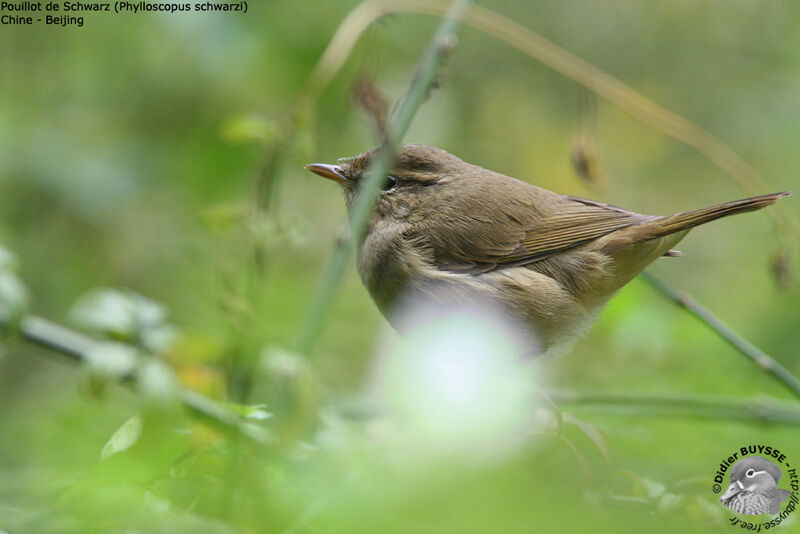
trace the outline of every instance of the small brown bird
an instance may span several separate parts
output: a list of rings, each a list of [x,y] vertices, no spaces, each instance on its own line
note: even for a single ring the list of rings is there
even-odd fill
[[[759,456],[741,458],[732,468],[730,475],[731,484],[719,500],[726,506],[736,512],[747,515],[756,515],[764,513],[775,514],[780,513],[780,504],[790,496],[790,491],[776,488],[782,474],[781,470],[771,461]]]
[[[613,294],[659,256],[678,254],[670,249],[693,227],[722,217],[766,207],[788,193],[768,194],[668,216],[644,215],[599,202],[558,194],[465,162],[439,148],[422,145],[404,145],[399,147],[358,250],[358,272],[374,301],[393,326],[399,326],[392,312],[402,298],[433,299],[450,306],[475,301],[498,305],[533,328],[539,344],[530,351],[535,354],[562,352],[590,325],[592,319]],[[339,165],[311,164],[305,168],[341,184],[349,211],[375,150],[339,161]]]

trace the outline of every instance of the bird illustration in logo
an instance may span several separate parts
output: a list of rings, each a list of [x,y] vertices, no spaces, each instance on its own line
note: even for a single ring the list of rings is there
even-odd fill
[[[756,515],[764,513],[775,514],[780,513],[780,504],[790,496],[790,491],[783,489],[778,489],[777,484],[782,475],[780,468],[771,461],[759,456],[754,456],[741,459],[735,463],[731,469],[730,476],[731,483],[720,499],[723,504],[737,513],[748,515]]]

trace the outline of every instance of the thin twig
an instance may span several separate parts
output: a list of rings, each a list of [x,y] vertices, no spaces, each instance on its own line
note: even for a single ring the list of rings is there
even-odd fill
[[[512,20],[486,8],[472,5],[463,15],[463,23],[499,39],[566,77],[582,85],[627,112],[640,121],[696,151],[721,170],[749,194],[756,195],[774,189],[749,164],[724,142],[685,118],[655,103],[616,78]],[[386,14],[402,12],[421,13],[447,17],[447,0],[366,0],[352,10],[341,24],[309,77],[299,100],[305,103],[314,101],[342,67],[359,39],[369,26]],[[772,220],[783,237],[791,236],[797,244],[800,240],[800,232],[795,221],[781,205],[775,209],[763,211]]]
[[[756,347],[734,331],[712,313],[692,298],[689,294],[676,290],[660,279],[646,271],[641,273],[640,277],[646,281],[676,304],[685,309],[697,318],[726,341],[740,353],[779,381],[800,398],[800,380],[773,358]]]
[[[11,328],[22,338],[34,344],[50,349],[55,353],[69,358],[80,363],[87,363],[89,353],[97,349],[103,342],[34,315],[26,315],[13,327],[8,313],[0,307],[0,330]],[[267,435],[248,426],[238,415],[221,404],[198,393],[178,387],[178,395],[181,401],[191,412],[212,424],[225,428],[234,430],[261,444],[267,444]],[[130,382],[131,376],[127,374],[114,377],[123,382]]]
[[[455,0],[450,7],[445,18],[440,24],[420,61],[416,72],[396,107],[397,111],[388,126],[387,138],[372,162],[355,200],[350,219],[349,234],[340,241],[329,261],[318,285],[311,304],[299,329],[293,348],[301,354],[309,354],[317,338],[342,280],[353,248],[353,243],[358,243],[364,232],[382,182],[394,156],[394,151],[410,126],[414,116],[428,94],[442,61],[452,48],[452,41],[459,24],[460,18],[471,0]]]
[[[704,396],[698,395],[634,393],[561,391],[548,391],[548,397],[557,404],[580,405],[611,408],[622,414],[639,415],[645,413],[649,416],[659,414],[664,416],[746,420],[768,423],[777,423],[800,425],[800,410],[796,403],[761,399],[748,399]]]

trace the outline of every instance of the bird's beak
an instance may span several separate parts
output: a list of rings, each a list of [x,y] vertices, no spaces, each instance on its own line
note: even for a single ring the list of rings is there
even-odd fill
[[[740,481],[732,482],[725,492],[720,498],[720,501],[724,503],[729,499],[743,490],[743,486]]]
[[[305,166],[305,168],[323,177],[339,183],[345,183],[349,181],[343,172],[343,170],[339,165],[335,165],[312,163]]]

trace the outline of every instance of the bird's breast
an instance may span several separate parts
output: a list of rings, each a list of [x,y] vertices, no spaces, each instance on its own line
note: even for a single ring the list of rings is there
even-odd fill
[[[420,236],[410,237],[402,224],[379,222],[367,234],[359,250],[358,269],[362,281],[380,310],[390,323],[397,327],[393,311],[399,306],[406,305],[438,303],[444,306],[451,307],[477,301],[489,302],[497,299],[496,290],[481,277],[454,273],[437,268],[427,243]]]
[[[409,304],[440,305],[447,309],[478,305],[486,309],[494,309],[506,311],[521,324],[527,324],[538,341],[537,353],[576,335],[585,330],[592,312],[555,279],[525,266],[506,268],[478,274],[466,274],[441,269],[437,266],[425,241],[420,236],[409,238],[402,225],[379,222],[367,234],[359,250],[358,270],[363,282],[379,309],[391,324],[402,331],[395,310]]]
[[[737,513],[748,515],[755,515],[769,512],[770,506],[770,499],[760,493],[744,491],[735,495],[724,504]]]
[[[418,267],[419,260],[413,257],[415,253],[408,245],[403,233],[404,229],[403,225],[396,222],[378,218],[370,227],[359,247],[357,265],[358,271],[364,285],[383,314],[386,315]]]

